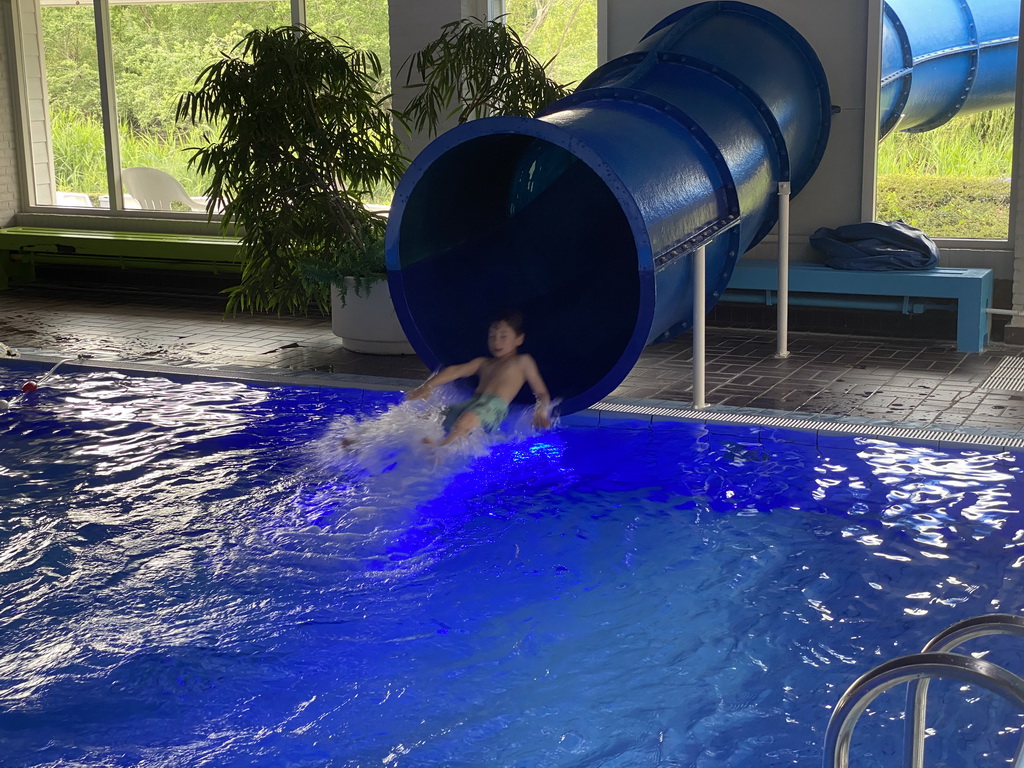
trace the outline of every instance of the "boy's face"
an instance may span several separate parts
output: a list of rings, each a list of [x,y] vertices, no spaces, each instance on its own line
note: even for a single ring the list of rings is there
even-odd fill
[[[524,340],[524,334],[517,334],[513,328],[505,321],[499,321],[489,326],[488,337],[488,345],[491,356],[500,357],[515,353]]]

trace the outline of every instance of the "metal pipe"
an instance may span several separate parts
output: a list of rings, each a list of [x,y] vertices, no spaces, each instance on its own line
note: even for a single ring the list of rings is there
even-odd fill
[[[1024,618],[1010,614],[988,614],[967,619],[952,625],[937,635],[923,647],[922,653],[949,653],[965,642],[980,637],[994,635],[1014,635],[1024,638]],[[911,683],[908,690],[906,718],[909,724],[905,745],[905,756],[907,768],[923,768],[926,732],[928,679],[925,678]]]

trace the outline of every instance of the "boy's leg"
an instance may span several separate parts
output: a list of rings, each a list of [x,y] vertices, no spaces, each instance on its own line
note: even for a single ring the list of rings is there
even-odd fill
[[[448,444],[457,439],[463,437],[473,430],[481,426],[481,421],[478,415],[472,410],[467,410],[459,416],[444,439],[435,445],[441,446]],[[425,442],[436,444],[428,438],[425,438]]]

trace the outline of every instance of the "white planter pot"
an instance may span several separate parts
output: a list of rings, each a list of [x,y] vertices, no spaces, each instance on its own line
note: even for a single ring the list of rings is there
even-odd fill
[[[354,280],[346,278],[346,300],[343,307],[336,286],[332,286],[332,332],[342,339],[342,346],[351,351],[368,354],[393,355],[415,354],[401,326],[391,300],[388,282],[385,278],[373,284],[366,295],[356,295]]]

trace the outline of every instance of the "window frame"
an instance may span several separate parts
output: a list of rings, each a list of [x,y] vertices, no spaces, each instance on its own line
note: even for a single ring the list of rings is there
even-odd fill
[[[1022,140],[1024,101],[1024,64],[1020,39],[1018,36],[1017,74],[1015,87],[1013,151],[1011,170],[1010,205],[1007,237],[1002,239],[934,237],[940,251],[955,252],[957,266],[993,267],[992,259],[1001,260],[995,267],[999,278],[1012,279],[1012,262],[1018,241],[1024,245],[1024,207],[1020,198],[1020,180],[1024,170],[1024,159],[1021,155],[1024,144]],[[877,174],[881,104],[881,57],[883,0],[870,0],[868,28],[878,30],[878,34],[869,36],[866,78],[868,101],[865,111],[863,189],[861,211],[861,221],[875,221],[877,210]],[[1024,24],[1024,3],[1021,7],[1021,23]]]
[[[40,18],[42,4],[37,0],[11,0],[14,56],[13,94],[19,112],[17,116],[18,156],[21,163],[20,204],[18,213],[71,223],[75,220],[88,221],[93,219],[160,220],[167,230],[194,231],[199,224],[199,231],[209,231],[212,226],[219,229],[223,214],[186,211],[166,211],[128,208],[124,205],[120,145],[113,62],[114,49],[111,29],[110,0],[90,0],[95,25],[101,113],[109,207],[97,208],[65,206],[38,202],[41,190],[46,191],[56,200],[56,186],[51,183],[54,162],[52,132],[48,109],[49,103]],[[291,25],[304,25],[306,18],[306,0],[289,0]],[[40,180],[34,160],[41,150],[33,145],[44,143],[48,178]],[[33,112],[38,112],[42,127],[34,129],[30,124]],[[34,18],[25,20],[26,7],[34,9]],[[34,28],[31,34],[26,34],[26,28],[30,23]],[[32,61],[39,72],[30,72]],[[190,0],[170,0],[184,3]],[[25,82],[34,78],[36,83]]]

